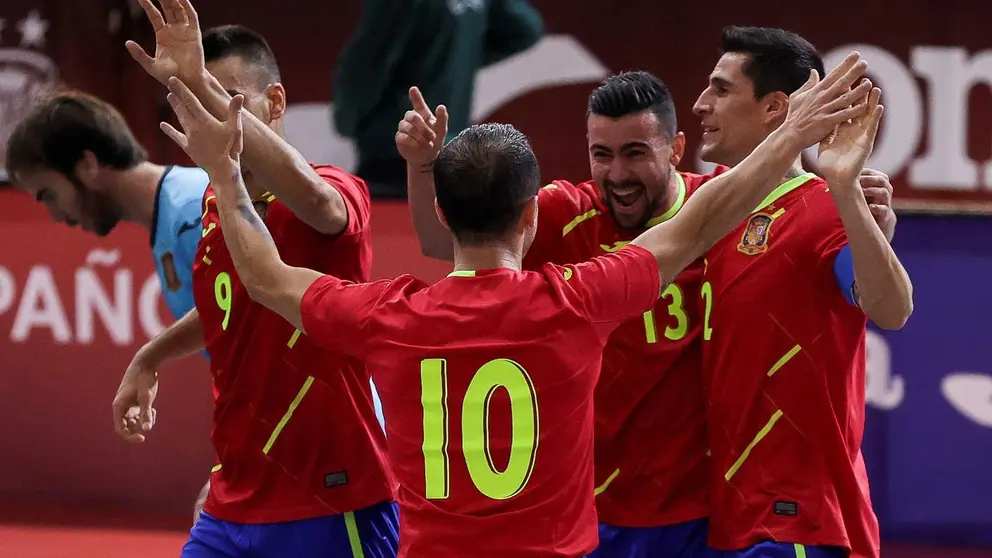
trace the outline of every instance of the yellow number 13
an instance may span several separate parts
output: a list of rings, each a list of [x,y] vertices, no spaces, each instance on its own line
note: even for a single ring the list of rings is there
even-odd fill
[[[668,308],[669,315],[675,319],[675,326],[666,326],[664,333],[666,338],[672,341],[678,341],[686,336],[688,329],[688,318],[684,309],[684,298],[681,288],[675,284],[669,284],[662,293],[662,298],[669,297],[670,301]],[[658,337],[653,309],[643,314],[647,344],[653,344],[658,342]]]
[[[490,499],[503,500],[519,494],[527,485],[534,469],[539,437],[539,420],[537,394],[531,378],[525,369],[517,363],[506,359],[496,359],[485,364],[474,374],[462,402],[462,452],[470,478],[478,491]],[[424,435],[422,448],[425,461],[425,495],[427,499],[447,499],[450,493],[450,467],[448,449],[449,425],[447,377],[447,362],[443,359],[426,359],[421,362],[421,379]],[[500,388],[505,389],[510,399],[512,437],[508,462],[504,471],[499,471],[493,461],[489,431],[490,404],[494,393]]]

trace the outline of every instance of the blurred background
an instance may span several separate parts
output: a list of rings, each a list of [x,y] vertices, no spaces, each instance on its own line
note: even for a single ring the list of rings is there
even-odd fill
[[[476,60],[443,70],[427,59],[418,72],[447,79],[444,96],[427,102],[464,106],[464,121],[509,121],[530,136],[547,181],[558,178],[586,181],[585,98],[601,78],[624,69],[644,69],[661,76],[672,90],[691,154],[700,135],[691,108],[718,56],[720,28],[729,24],[776,26],[798,32],[819,47],[829,67],[854,47],[871,63],[873,80],[884,89],[885,118],[870,166],[891,174],[900,216],[894,245],[914,280],[916,311],[904,331],[869,333],[868,421],[864,448],[884,540],[883,557],[992,557],[992,194],[992,49],[987,28],[992,9],[987,0],[835,0],[829,3],[707,2],[532,0],[539,17],[497,18],[478,25],[488,50]],[[209,444],[210,396],[207,366],[196,356],[163,371],[157,430],[144,445],[126,445],[112,431],[110,404],[121,376],[136,349],[168,323],[144,230],[124,224],[104,239],[52,223],[42,206],[29,197],[0,186],[0,321],[0,557],[83,556],[176,556],[191,522],[192,504],[214,461]],[[337,2],[204,0],[196,3],[202,27],[239,22],[265,35],[275,52],[290,102],[286,123],[289,139],[312,161],[380,175],[366,177],[376,190],[373,218],[376,279],[409,271],[427,280],[442,277],[447,267],[421,256],[390,160],[395,153],[359,136],[381,116],[393,126],[403,116],[374,106],[391,76],[402,75],[419,86],[417,71],[394,67],[389,51],[428,47],[443,27],[464,13],[484,11],[493,0],[377,0]],[[188,164],[186,157],[158,130],[157,121],[172,118],[160,87],[134,63],[122,45],[131,38],[152,50],[153,34],[139,7],[129,0],[4,0],[0,6],[0,148],[37,91],[58,81],[95,94],[119,107],[155,162]],[[693,155],[683,162],[683,170],[706,170]]]

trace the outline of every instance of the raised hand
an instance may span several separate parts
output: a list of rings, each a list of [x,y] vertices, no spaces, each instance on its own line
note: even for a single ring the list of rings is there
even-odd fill
[[[808,147],[821,141],[830,134],[843,122],[862,116],[868,110],[865,101],[871,88],[871,81],[865,80],[852,89],[852,85],[864,75],[868,64],[860,58],[860,54],[855,51],[850,54],[821,81],[814,70],[809,79],[799,90],[790,95],[788,112],[783,126],[797,134],[803,146]]]
[[[446,107],[441,105],[432,113],[418,88],[413,86],[409,91],[412,110],[407,111],[403,119],[399,123],[395,139],[398,151],[408,164],[420,168],[429,165],[433,162],[441,148],[447,133],[448,115]]]
[[[167,98],[177,116],[183,132],[180,132],[166,122],[160,123],[160,128],[189,155],[196,164],[213,177],[240,171],[240,156],[243,146],[243,132],[240,113],[245,98],[241,95],[237,95],[229,102],[227,120],[220,121],[209,113],[185,84],[177,78],[173,77],[167,81],[169,92]]]
[[[842,185],[858,183],[865,164],[872,151],[875,138],[884,108],[879,102],[881,91],[877,88],[872,88],[861,102],[867,108],[851,119],[842,121],[828,137],[821,142],[819,148],[818,167],[825,178],[832,184]]]
[[[138,0],[154,29],[156,43],[155,56],[149,56],[135,41],[127,41],[125,46],[134,59],[141,65],[143,69],[163,84],[171,77],[177,77],[188,83],[195,79],[199,79],[205,72],[205,67],[201,34],[197,15],[189,0],[160,0],[165,16],[148,0]]]

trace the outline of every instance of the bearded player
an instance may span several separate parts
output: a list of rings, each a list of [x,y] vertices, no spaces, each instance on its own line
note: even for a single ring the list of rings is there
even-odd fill
[[[212,439],[219,460],[212,472],[207,500],[184,548],[182,556],[261,556],[396,555],[397,521],[390,478],[384,466],[384,437],[374,415],[368,374],[360,360],[316,346],[308,336],[249,298],[223,242],[214,189],[208,186],[203,202],[203,236],[199,245],[193,275],[196,310],[141,349],[125,375],[114,404],[116,427],[122,436],[142,441],[156,421],[151,405],[157,392],[156,369],[166,360],[205,346],[211,357],[215,409]],[[131,42],[128,49],[149,73],[164,83],[183,75],[208,107],[227,111],[231,91],[245,99],[245,176],[254,205],[287,261],[362,282],[368,280],[371,266],[370,201],[364,182],[332,166],[311,166],[284,140],[282,119],[287,102],[273,54],[261,36],[241,27],[218,28],[201,37],[196,14],[188,2],[162,1],[165,17],[147,1],[141,2],[156,32],[156,56],[152,58]]]
[[[613,327],[653,306],[664,281],[692,262],[715,234],[720,234],[762,198],[804,145],[824,136],[836,124],[861,113],[869,86],[849,87],[867,66],[854,54],[819,84],[815,78],[793,98],[788,122],[742,165],[699,190],[678,215],[646,232],[629,246],[588,263],[563,267],[548,264],[539,272],[521,272],[522,258],[536,231],[539,169],[524,136],[506,125],[480,125],[463,132],[440,152],[434,166],[439,212],[454,234],[456,265],[451,276],[430,287],[409,276],[361,285],[286,264],[257,216],[241,180],[239,104],[235,99],[225,122],[209,115],[177,80],[169,97],[186,134],[164,127],[171,137],[212,174],[227,247],[250,295],[275,310],[319,342],[366,358],[381,390],[387,414],[392,464],[399,478],[402,511],[401,556],[580,556],[596,545],[592,460],[592,395],[605,340]],[[428,146],[443,139],[404,125],[397,134],[414,134]]]
[[[603,372],[596,389],[596,504],[600,522],[600,545],[593,557],[693,556],[706,550],[708,503],[708,460],[699,340],[701,321],[695,304],[703,268],[701,260],[688,266],[665,290],[653,309],[622,325],[611,335],[603,356]],[[610,76],[589,97],[587,120],[590,168],[593,180],[577,185],[558,179],[539,191],[540,217],[536,237],[523,263],[528,269],[539,269],[545,262],[574,263],[619,250],[646,229],[673,218],[702,183],[712,177],[676,171],[686,146],[683,134],[678,130],[673,99],[662,81],[649,73],[639,71]],[[451,258],[451,240],[433,212],[434,191],[429,164],[437,152],[403,135],[398,146],[408,161],[410,206],[420,241],[426,255],[444,259]],[[444,137],[444,114],[433,115],[416,89],[410,92],[413,109],[406,114],[407,125],[419,129],[427,128]]]
[[[122,221],[138,224],[149,231],[153,258],[167,307],[177,320],[193,308],[191,278],[193,259],[201,233],[200,206],[208,180],[206,172],[196,168],[157,165],[147,160],[147,153],[135,138],[123,117],[113,106],[85,92],[56,91],[40,100],[15,128],[6,145],[6,166],[14,186],[31,195],[44,205],[54,221],[76,226],[102,237],[108,234]]]
[[[757,206],[750,218],[707,253],[700,303],[703,316],[704,373],[708,399],[708,425],[712,462],[710,543],[728,556],[817,558],[879,555],[878,522],[873,512],[861,448],[865,408],[865,319],[885,329],[900,329],[912,311],[912,284],[872,214],[883,217],[891,210],[870,206],[856,181],[878,122],[862,117],[841,126],[834,140],[821,145],[818,166],[825,180],[803,171],[799,159],[781,179],[782,184]],[[802,85],[810,70],[823,68],[815,47],[797,35],[779,29],[730,27],[723,31],[723,52],[694,108],[703,125],[702,159],[733,168],[779,126],[789,109],[790,94]],[[881,112],[876,89],[868,100],[874,114]]]

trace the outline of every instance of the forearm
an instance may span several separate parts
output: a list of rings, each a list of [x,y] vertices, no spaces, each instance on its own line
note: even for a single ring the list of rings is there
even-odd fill
[[[738,165],[704,184],[686,203],[685,207],[671,220],[648,230],[633,241],[653,251],[659,263],[659,271],[665,281],[670,281],[683,269],[736,227],[747,215],[754,211],[767,195],[776,187],[800,154],[802,146],[798,138],[789,130],[779,128],[765,139],[755,150]]]
[[[242,110],[242,120],[244,139],[242,162],[262,184],[295,214],[298,218],[317,231],[329,235],[339,235],[348,225],[348,214],[344,201],[339,192],[322,179],[299,152],[268,126],[246,110]],[[206,109],[216,118],[226,118],[231,96],[212,75],[206,74],[197,84],[188,84]]]
[[[407,169],[408,185],[408,198],[411,215],[422,252],[425,256],[446,261],[453,261],[453,242],[451,234],[440,221],[435,209],[435,191],[432,171],[428,168],[422,168],[408,165]]]
[[[199,318],[198,312],[195,308],[172,324],[138,350],[140,358],[146,362],[158,365],[167,361],[184,357],[194,353],[204,348],[204,340],[202,324]]]
[[[265,303],[266,295],[275,291],[279,280],[279,269],[286,266],[281,260],[276,246],[266,226],[255,210],[251,199],[246,189],[239,169],[236,168],[219,180],[217,176],[211,176],[223,233],[225,241],[240,279],[252,299]]]
[[[867,317],[880,327],[886,329],[901,329],[913,311],[912,284],[908,274],[871,214],[869,208],[858,183],[839,185],[831,182],[830,190],[838,210],[848,239],[853,265],[858,303]]]

